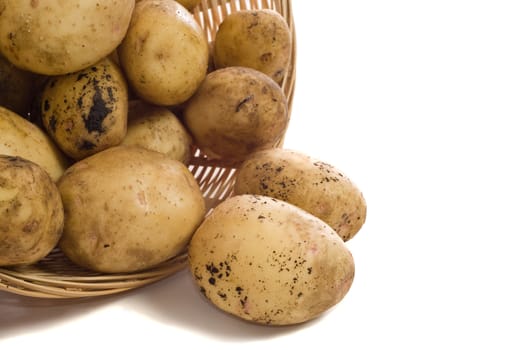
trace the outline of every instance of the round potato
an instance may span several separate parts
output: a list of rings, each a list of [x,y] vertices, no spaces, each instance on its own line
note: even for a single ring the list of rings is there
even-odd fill
[[[92,0],[84,0],[64,1],[58,0],[38,1],[0,0],[0,50],[10,62],[22,69],[46,75],[60,75],[78,71],[94,64],[115,49],[122,40],[127,30],[134,6],[135,0],[104,1]]]
[[[64,222],[64,213],[60,195],[55,184],[46,172],[35,163],[19,157],[0,155],[0,266],[33,264],[45,257],[57,244],[61,236]]]
[[[81,71],[60,76],[51,77],[45,85],[41,98],[41,117],[43,126],[61,149],[73,159],[78,160],[120,143],[125,136],[127,127],[128,98],[126,81],[117,65],[110,59],[106,58],[96,64]]]
[[[289,202],[303,209],[326,222],[337,232],[344,241],[351,239],[358,232],[365,222],[367,209],[366,202],[362,194],[355,184],[346,176],[333,166],[293,150],[276,148],[269,150],[261,151],[251,155],[239,168],[236,174],[236,179],[234,191],[237,194],[249,193],[269,196]]]
[[[180,253],[186,246],[195,230],[205,216],[205,205],[203,197],[196,181],[185,165],[162,154],[139,147],[123,146],[115,146],[77,162],[66,171],[58,183],[65,210],[65,221],[63,235],[59,244],[62,250],[73,262],[90,269],[107,273],[140,271],[152,267]]]
[[[251,68],[237,67],[229,67],[217,70],[208,74],[196,93],[187,103],[184,113],[185,124],[192,135],[196,143],[209,158],[222,159],[226,161],[239,162],[255,151],[275,147],[284,135],[289,119],[286,99],[281,88],[268,76]]]
[[[175,1],[169,0],[144,0],[137,3],[132,18],[128,32],[118,50],[118,56],[122,67],[125,72],[131,86],[138,97],[153,104],[167,106],[180,104],[188,99],[194,93],[205,76],[207,71],[209,55],[208,43],[202,30],[190,12],[184,7]]]
[[[17,114],[0,106],[0,154],[22,157],[39,165],[46,170],[53,180],[57,181],[69,164],[69,162],[49,136],[38,127]]]
[[[191,152],[192,138],[178,119],[175,114],[165,107],[155,106],[139,100],[129,102],[128,122],[127,133],[121,145],[132,145],[139,146],[165,154],[171,158],[176,159],[187,165],[191,157]]]
[[[354,263],[352,255],[338,235],[325,222],[286,202],[263,196],[242,195],[228,198],[215,208],[196,231],[189,245],[189,261],[191,272],[202,293],[220,309],[249,321],[273,325],[284,325],[300,323],[316,317],[340,301],[350,289],[354,276]]]
[[[292,43],[290,30],[284,18],[277,11],[266,9],[241,10],[231,14],[220,24],[215,38],[213,59],[216,68],[239,66],[249,67],[260,71],[268,75],[278,83],[281,83],[288,69],[291,56]]]

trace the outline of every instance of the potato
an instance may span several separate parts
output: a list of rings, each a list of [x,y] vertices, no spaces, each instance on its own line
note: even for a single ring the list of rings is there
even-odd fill
[[[125,136],[127,128],[128,95],[126,81],[117,65],[110,59],[106,58],[96,64],[79,72],[50,78],[44,88],[41,97],[41,117],[43,126],[61,149],[73,159],[78,160],[112,146],[118,145]]]
[[[187,165],[191,157],[192,138],[173,112],[166,108],[149,104],[139,100],[129,102],[128,123],[127,133],[121,145],[134,145],[139,146],[165,154],[171,158],[178,160]]]
[[[44,169],[32,162],[22,158],[4,155],[0,155],[0,266],[33,264],[45,257],[57,244],[61,236],[64,220],[64,213],[60,195],[55,184]]]
[[[115,146],[77,162],[66,171],[57,184],[63,200],[65,212],[64,232],[59,244],[63,252],[75,263],[96,271],[108,273],[140,271],[156,265],[180,253],[186,246],[195,230],[205,215],[205,205],[203,197],[196,181],[185,165],[162,154],[139,147],[123,146]]]
[[[235,162],[239,162],[255,151],[274,147],[280,141],[284,134],[289,121],[287,102],[282,90],[270,77],[253,69],[241,67],[230,67],[214,71],[207,76],[196,93],[187,103],[184,112],[185,123],[195,142],[209,158]]]
[[[24,117],[30,112],[32,102],[36,94],[38,86],[36,82],[39,81],[39,76],[27,71],[19,69],[8,61],[0,54],[0,105]]]
[[[366,202],[362,194],[355,184],[346,176],[333,166],[297,151],[280,148],[262,151],[251,155],[237,170],[234,193],[239,194],[249,193],[269,196],[289,202],[305,210],[329,224],[340,236],[345,241],[353,238],[365,222],[367,209]]]
[[[338,235],[326,224],[319,219],[286,202],[263,196],[243,195],[228,198],[215,208],[196,231],[189,245],[189,264],[192,275],[203,294],[215,305],[222,310],[246,320],[273,325],[284,325],[300,323],[316,317],[340,301],[350,289],[354,276],[354,263],[352,255]]]
[[[49,136],[35,125],[10,110],[0,107],[0,154],[18,156],[34,162],[44,168],[54,181],[57,181],[69,164],[69,162],[59,149],[58,149]]]
[[[213,59],[216,68],[235,66],[242,66],[256,69],[268,75],[278,83],[281,83],[288,69],[291,56],[292,43],[290,30],[284,18],[277,11],[266,9],[241,10],[231,14],[220,24],[215,38]]]
[[[144,0],[137,3],[132,18],[128,32],[118,50],[118,56],[122,67],[135,93],[142,99],[153,104],[168,106],[180,104],[185,101],[194,93],[205,76],[207,69],[209,56],[208,43],[202,30],[190,12],[174,0]]]
[[[46,75],[60,75],[78,71],[94,64],[115,49],[122,40],[127,30],[134,6],[135,0],[105,1],[101,2],[97,0],[85,0],[63,1],[59,0],[39,1],[0,0],[0,50],[10,62],[22,69]]]

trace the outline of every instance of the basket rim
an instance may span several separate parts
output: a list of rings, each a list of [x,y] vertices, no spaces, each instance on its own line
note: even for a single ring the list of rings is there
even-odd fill
[[[148,285],[170,276],[187,267],[188,255],[184,252],[152,268],[141,272],[117,274],[105,274],[88,271],[76,266],[72,266],[76,273],[65,273],[40,262],[29,266],[9,267],[0,267],[0,292],[5,292],[33,298],[58,299],[68,299],[92,297],[120,293]],[[193,11],[196,19],[203,18],[202,13],[206,11],[206,16],[212,16],[215,11],[221,11],[223,17],[226,10],[243,9],[248,7],[273,9],[281,14],[289,26],[291,34],[291,57],[288,69],[281,85],[288,102],[288,112],[290,116],[294,94],[296,74],[296,35],[291,0],[202,0]],[[189,164],[189,168],[200,184],[209,185],[204,194],[208,207],[211,208],[224,199],[224,193],[231,193],[234,177],[235,168],[230,165],[208,160],[204,157],[199,156],[197,150]],[[59,264],[73,264],[64,257],[59,248],[55,248],[44,260],[60,260]],[[283,145],[283,139],[280,139],[278,146]]]

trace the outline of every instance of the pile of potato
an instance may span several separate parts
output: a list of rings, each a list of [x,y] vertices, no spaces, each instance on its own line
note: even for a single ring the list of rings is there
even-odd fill
[[[224,19],[211,45],[189,10],[196,5],[194,1],[155,0],[77,1],[0,0],[0,267],[38,263],[57,246],[75,264],[103,273],[125,273],[145,270],[188,250],[190,272],[203,295],[220,309],[252,322],[275,325],[295,324],[312,319],[339,302],[347,294],[354,277],[354,261],[345,243],[359,231],[366,219],[366,203],[359,189],[335,167],[296,151],[277,147],[289,123],[287,100],[280,86],[290,64],[291,40],[288,24],[273,10],[241,10]],[[200,187],[187,167],[197,147],[206,157],[237,168],[233,195],[214,208],[207,208]]]

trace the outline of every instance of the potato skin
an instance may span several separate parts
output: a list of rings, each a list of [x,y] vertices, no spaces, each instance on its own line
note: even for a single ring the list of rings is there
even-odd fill
[[[145,0],[137,2],[127,34],[118,49],[118,55],[120,63],[131,86],[138,97],[153,104],[165,106],[177,105],[186,101],[196,90],[207,73],[209,54],[208,43],[202,30],[190,12],[180,4],[171,0]]]
[[[189,245],[189,266],[194,279],[204,296],[220,309],[246,320],[264,324],[277,325],[297,324],[314,318],[340,301],[351,287],[355,272],[353,257],[339,236],[326,224],[317,218],[286,202],[264,196],[242,195],[228,198],[213,210],[196,231]]]
[[[255,9],[251,10],[244,10],[233,13],[226,17],[220,25],[216,35],[213,51],[214,65],[218,68],[237,66],[249,67],[260,71],[268,75],[277,83],[281,83],[288,69],[291,56],[291,35],[290,30],[284,18],[277,11],[266,9]]]
[[[123,38],[127,30],[135,2],[134,0],[114,0],[101,2],[97,0],[74,0],[68,1],[56,0],[38,1],[0,0],[0,37],[8,39],[0,41],[0,51],[14,64],[22,69],[46,75],[60,75],[78,71],[94,64],[115,49]]]
[[[52,77],[48,80],[43,90],[41,98],[41,117],[43,126],[61,149],[71,158],[78,160],[120,143],[125,136],[127,128],[128,94],[126,81],[118,66],[111,60],[106,58],[96,64],[81,71],[65,75]]]
[[[162,154],[139,147],[115,146],[77,162],[66,171],[58,183],[66,214],[63,235],[59,245],[62,250],[73,262],[96,271],[108,273],[140,271],[156,265],[180,253],[186,246],[191,236],[205,215],[205,203],[197,183],[185,165]]]
[[[64,222],[64,213],[60,195],[55,184],[44,169],[32,162],[20,157],[0,155],[0,266],[33,264],[45,257],[57,244],[61,236]]]
[[[54,181],[57,181],[69,164],[69,162],[49,136],[39,128],[19,115],[7,109],[0,107],[0,154],[15,156],[19,156],[34,162],[44,168]]]
[[[331,165],[294,150],[277,148],[254,153],[241,165],[236,173],[236,179],[234,193],[239,194],[249,193],[269,196],[289,202],[303,209],[326,222],[337,232],[344,241],[353,238],[363,225],[366,219],[367,205],[362,193],[348,177]]]
[[[185,164],[188,164],[192,153],[192,139],[190,135],[174,113],[167,108],[159,106],[155,106],[139,100],[129,102],[127,133],[121,145],[133,145],[142,147],[165,154],[171,158],[178,160]]]
[[[208,157],[233,162],[242,162],[250,153],[260,150],[275,147],[284,135],[289,119],[286,99],[281,88],[268,76],[251,68],[239,67],[228,67],[211,72],[205,79],[194,96],[187,102],[184,112],[184,121],[195,142]]]

